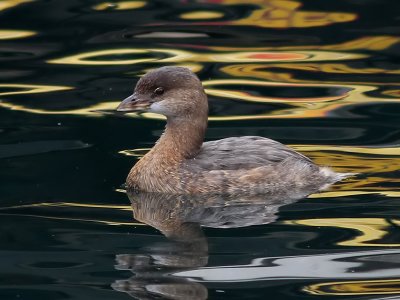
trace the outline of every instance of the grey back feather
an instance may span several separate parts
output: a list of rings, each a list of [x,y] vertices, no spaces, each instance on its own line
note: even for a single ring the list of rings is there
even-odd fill
[[[211,170],[228,170],[251,169],[263,166],[274,165],[293,158],[303,162],[313,164],[310,159],[288,147],[276,141],[267,138],[254,136],[246,136],[242,137],[232,137],[204,143],[198,155],[191,162],[204,171]]]

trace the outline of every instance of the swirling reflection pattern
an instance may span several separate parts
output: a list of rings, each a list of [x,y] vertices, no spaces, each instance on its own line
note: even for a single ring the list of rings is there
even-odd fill
[[[223,0],[219,2],[229,7],[230,6],[248,4],[256,5],[258,8],[254,9],[249,16],[237,20],[214,22],[207,21],[207,24],[219,25],[242,26],[244,25],[251,26],[255,24],[260,27],[271,28],[311,27],[328,25],[336,23],[354,21],[357,17],[357,15],[353,13],[329,13],[305,11],[299,11],[299,9],[302,5],[302,3],[297,1],[256,0],[247,1],[241,0]],[[207,14],[204,18],[214,19],[215,15],[211,18]],[[180,17],[187,20],[187,14]],[[208,2],[213,3],[213,1],[203,1],[207,3]],[[201,19],[198,14],[198,19]]]
[[[400,280],[398,279],[390,279],[388,280],[376,280],[350,281],[326,283],[311,285],[304,288],[304,291],[314,295],[328,295],[345,296],[368,295],[387,295],[400,294],[400,286],[399,288]]]
[[[399,297],[399,246],[400,150],[399,103],[400,95],[398,49],[400,45],[397,6],[389,1],[346,1],[327,5],[320,2],[294,0],[108,1],[60,1],[0,0],[0,12],[4,20],[0,29],[0,133],[4,138],[0,146],[2,185],[6,192],[0,210],[3,220],[28,220],[20,238],[3,222],[0,237],[8,249],[14,249],[13,241],[34,239],[35,247],[41,247],[42,229],[66,223],[82,227],[82,237],[71,228],[49,231],[48,236],[62,236],[42,252],[36,250],[33,256],[46,262],[53,250],[78,249],[99,228],[107,228],[95,239],[111,245],[107,255],[100,251],[104,244],[88,245],[84,266],[97,251],[104,257],[116,257],[116,269],[133,272],[132,278],[116,280],[117,275],[95,286],[98,291],[105,285],[139,299],[208,299],[227,289],[235,290],[237,299],[250,297],[249,290],[254,287],[278,299],[274,293],[279,290],[287,297],[312,299],[316,296],[349,297]],[[128,190],[131,207],[112,198],[115,190],[125,192],[119,185],[127,167],[146,153],[163,128],[162,116],[149,113],[133,113],[124,118],[114,116],[113,111],[123,97],[130,93],[134,82],[147,71],[165,65],[187,66],[198,74],[210,99],[210,127],[206,138],[213,139],[236,135],[262,135],[283,141],[317,162],[343,172],[360,172],[357,176],[298,202],[306,194],[287,191],[265,198],[205,198],[137,194]],[[13,262],[1,279],[3,286],[15,286],[37,275],[44,282],[59,270],[79,269],[79,263],[72,268],[43,267]],[[106,274],[103,269],[90,274],[85,280],[65,282],[69,286],[80,286]],[[116,242],[110,238],[118,230],[134,231],[131,240],[125,235]],[[37,222],[40,234],[32,235],[31,220]],[[58,277],[51,281],[49,290],[64,280]],[[123,253],[112,245],[128,243]],[[149,226],[159,230],[168,240],[162,240]],[[376,17],[378,8],[386,18]],[[128,134],[133,142],[125,140]]]

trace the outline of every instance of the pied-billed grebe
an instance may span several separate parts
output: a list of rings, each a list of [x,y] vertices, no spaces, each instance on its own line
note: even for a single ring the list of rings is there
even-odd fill
[[[326,167],[317,166],[307,157],[276,141],[267,138],[254,136],[232,137],[203,143],[208,119],[208,101],[201,82],[193,72],[186,68],[167,66],[150,71],[139,80],[133,94],[127,98],[116,109],[121,112],[146,111],[161,114],[167,116],[167,123],[165,131],[155,145],[131,170],[127,178],[127,187],[146,192],[156,192],[180,194],[214,193],[221,194],[235,194],[240,193],[255,194],[270,193],[284,189],[293,189],[304,187],[314,193],[344,178],[349,174],[337,173]]]

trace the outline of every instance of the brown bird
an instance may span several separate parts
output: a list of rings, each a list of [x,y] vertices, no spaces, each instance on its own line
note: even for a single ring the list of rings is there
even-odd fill
[[[164,132],[153,148],[132,168],[127,178],[127,187],[146,192],[157,192],[179,194],[196,194],[200,193],[221,194],[260,194],[278,192],[283,189],[306,190],[309,194],[326,188],[330,185],[353,174],[349,173],[337,173],[329,168],[316,165],[310,159],[290,148],[276,141],[263,137],[254,136],[232,137],[203,143],[208,119],[208,100],[201,82],[193,72],[186,68],[167,66],[150,71],[139,80],[132,95],[127,98],[118,106],[117,111],[123,112],[146,111],[164,115],[167,119],[167,124]]]

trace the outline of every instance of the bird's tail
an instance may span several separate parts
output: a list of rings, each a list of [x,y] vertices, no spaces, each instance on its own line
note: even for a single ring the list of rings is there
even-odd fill
[[[339,173],[334,171],[328,167],[323,167],[320,169],[320,173],[326,178],[328,182],[321,190],[325,190],[326,189],[331,185],[339,181],[341,181],[347,178],[352,177],[353,177],[359,174],[360,173]]]

